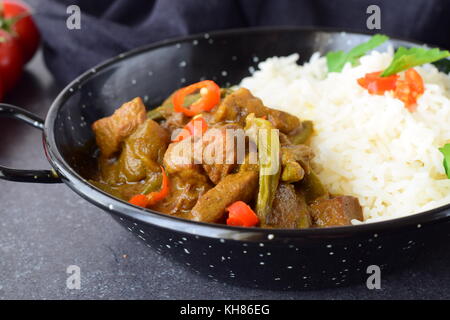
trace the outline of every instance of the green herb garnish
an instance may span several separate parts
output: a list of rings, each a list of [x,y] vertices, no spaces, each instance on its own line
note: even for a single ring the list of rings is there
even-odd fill
[[[442,152],[443,156],[444,154],[444,159],[443,163],[446,174],[449,179],[450,179],[450,143],[449,143],[438,149]]]
[[[446,57],[450,56],[450,52],[446,50],[442,51],[436,48],[434,49],[428,49],[416,47],[411,48],[399,47],[395,53],[392,61],[390,65],[385,69],[381,75],[383,77],[389,76],[419,65],[430,63],[440,60]]]
[[[359,44],[347,53],[343,51],[333,51],[329,52],[326,56],[328,69],[329,72],[340,72],[348,61],[354,66],[357,64],[359,58],[363,56],[368,52],[376,48],[389,39],[388,37],[384,35],[376,34],[370,38],[367,42]]]

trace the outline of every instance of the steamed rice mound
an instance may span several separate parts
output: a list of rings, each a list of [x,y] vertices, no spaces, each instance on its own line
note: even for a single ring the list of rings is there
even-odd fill
[[[259,69],[250,77],[243,79],[240,86],[248,88],[268,106],[314,121],[315,131],[312,141],[312,147],[315,153],[314,166],[322,181],[333,194],[343,194],[356,196],[363,207],[365,221],[376,221],[408,215],[450,203],[450,180],[446,177],[443,165],[443,154],[437,149],[450,142],[450,76],[440,72],[432,64],[414,68],[424,77],[425,93],[419,98],[416,112],[410,113],[400,100],[394,98],[390,92],[382,96],[371,95],[355,81],[367,73],[385,69],[393,59],[392,47],[386,52],[382,53],[375,51],[361,58],[359,66],[346,65],[341,73],[328,73],[325,58],[316,53],[302,67],[297,64],[299,56],[295,54],[285,57],[273,57],[259,64]]]

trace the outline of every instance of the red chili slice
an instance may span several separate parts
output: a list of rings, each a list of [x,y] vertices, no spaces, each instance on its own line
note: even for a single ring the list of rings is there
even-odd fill
[[[172,99],[174,107],[174,111],[178,112],[182,112],[188,116],[194,116],[204,111],[209,111],[217,105],[220,101],[220,88],[214,81],[208,80],[203,81],[199,82],[180,89],[174,94]],[[201,98],[190,106],[186,108],[183,104],[186,96],[193,93],[198,90],[200,90]]]

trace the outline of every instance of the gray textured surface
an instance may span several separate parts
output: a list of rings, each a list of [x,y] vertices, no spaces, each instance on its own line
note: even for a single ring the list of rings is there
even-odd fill
[[[113,221],[107,214],[83,200],[63,185],[26,184],[0,181],[0,299],[209,299],[320,299],[427,298],[450,298],[450,244],[444,243],[438,248],[428,249],[416,263],[405,270],[382,277],[382,290],[370,291],[362,284],[346,288],[304,292],[281,292],[246,289],[213,282],[193,274],[152,251]],[[11,120],[0,119],[0,163],[19,168],[47,168],[48,166],[42,151],[41,134],[36,130]],[[31,62],[20,86],[8,98],[8,102],[17,104],[43,117],[58,90],[47,72],[39,55]],[[81,290],[66,290],[66,268],[70,265],[78,265],[81,269]]]

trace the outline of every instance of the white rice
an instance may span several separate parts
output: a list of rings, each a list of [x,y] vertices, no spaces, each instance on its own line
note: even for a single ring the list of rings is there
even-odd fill
[[[368,73],[385,69],[392,59],[393,51],[391,47],[386,53],[374,52],[361,58],[360,65],[353,67],[348,63],[341,73],[327,73],[326,59],[316,53],[302,67],[297,64],[298,54],[282,57],[273,57],[259,64],[259,69],[250,77],[243,79],[240,85],[249,89],[268,106],[291,113],[303,119],[311,119],[314,123],[316,132],[311,142],[316,156],[313,164],[322,181],[332,193],[356,196],[363,207],[365,221],[376,221],[408,215],[450,203],[450,180],[445,175],[442,153],[437,149],[450,141],[450,76],[439,72],[432,64],[415,68],[425,81],[425,93],[419,98],[416,112],[410,113],[401,102],[388,93],[383,96],[371,95],[356,83],[356,79]]]

